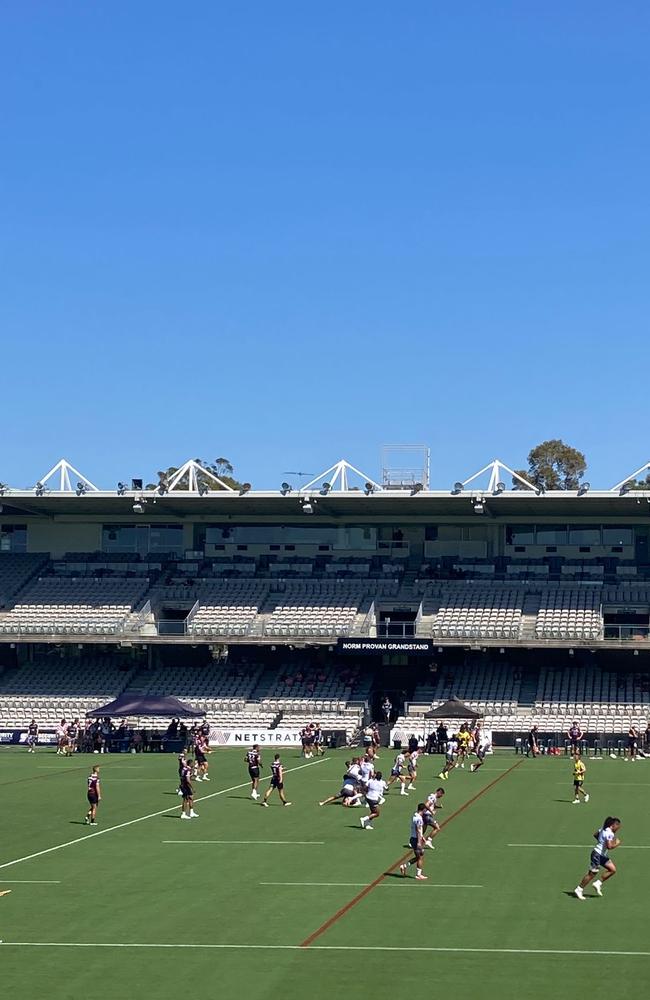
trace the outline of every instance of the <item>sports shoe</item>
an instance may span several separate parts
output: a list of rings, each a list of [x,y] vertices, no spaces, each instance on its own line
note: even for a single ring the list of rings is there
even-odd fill
[[[292,805],[292,802],[288,801],[285,801],[283,804],[284,807],[287,807]]]
[[[183,820],[188,820],[192,817],[189,816],[189,814],[183,812],[180,818]]]
[[[407,865],[405,864],[400,864],[399,868],[401,876],[405,877],[407,872]]]
[[[199,814],[196,813],[192,810],[189,815],[190,815],[190,818],[199,818]]]
[[[322,807],[324,804],[324,802],[319,802],[319,806]]]
[[[381,805],[385,804],[386,799],[382,796],[379,800],[379,804]]]
[[[179,789],[177,789],[177,794],[178,796],[182,796],[182,791]]]
[[[364,828],[367,821],[368,821],[368,817],[364,816],[363,816],[361,817],[360,818],[360,824],[362,828]]]
[[[590,798],[589,794],[585,794],[584,800],[585,804],[589,802],[589,798]]]
[[[269,808],[268,807],[268,803],[264,801],[263,801],[259,804],[263,807]]]
[[[602,897],[603,894],[602,889],[602,880],[598,879],[593,882],[592,884],[595,891],[598,896]]]
[[[420,871],[416,874],[415,879],[418,880],[426,880],[429,878]]]
[[[437,775],[437,776],[439,779],[444,780],[445,776],[444,772],[442,772]]]
[[[369,823],[367,823],[364,827],[365,830],[372,830],[375,828]]]
[[[427,838],[425,841],[425,846],[433,850],[435,847],[432,842],[431,838]]]
[[[470,766],[470,772],[473,773],[476,765],[472,764]]]
[[[577,886],[574,891],[576,897],[581,900],[584,900],[584,896],[583,889],[579,886]]]
[[[579,804],[580,801],[579,798],[574,798],[574,801],[573,799],[572,804]]]
[[[206,774],[203,778],[203,781],[207,781],[209,782],[211,780]]]

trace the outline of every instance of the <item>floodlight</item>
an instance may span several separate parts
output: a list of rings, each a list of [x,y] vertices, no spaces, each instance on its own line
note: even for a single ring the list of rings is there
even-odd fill
[[[243,495],[249,492],[251,488],[251,484],[247,482],[246,482],[242,484],[239,491],[240,495]]]
[[[137,501],[133,503],[133,512],[141,514],[144,513],[144,508],[143,504],[138,501]]]
[[[462,493],[464,486],[462,482],[458,481],[455,482],[452,490],[452,494],[455,495]]]
[[[197,485],[199,496],[204,496],[208,494],[209,490],[207,485],[203,482],[199,482]]]
[[[411,490],[411,497],[422,491],[424,487],[422,483],[417,482],[412,485]]]
[[[0,483],[0,496],[4,496],[8,488],[5,483]]]
[[[77,482],[76,492],[75,490],[77,496],[81,496],[85,494],[88,490],[87,485],[82,482]]]
[[[634,483],[633,481],[627,481],[620,487],[619,494],[621,496],[625,495],[633,489]]]
[[[34,488],[36,496],[43,496],[45,489],[44,484],[38,480]]]
[[[536,495],[539,496],[544,495],[546,491],[544,486],[540,485],[538,485],[535,490]]]
[[[131,491],[138,491],[143,489],[143,480],[139,478],[132,478],[131,483]]]
[[[117,493],[119,496],[123,496],[127,493],[127,488],[126,484],[121,481],[119,481],[117,485]]]
[[[290,484],[286,482],[282,482],[280,490],[281,494],[285,496],[292,492],[293,488]]]
[[[332,488],[330,483],[328,482],[324,482],[320,490],[321,495],[325,496],[330,492]]]
[[[584,482],[579,485],[578,490],[578,496],[585,495],[590,489],[590,482]]]
[[[482,497],[476,497],[473,501],[473,507],[474,513],[479,514],[484,514],[484,502]]]
[[[497,495],[506,491],[506,485],[502,481],[498,481],[496,485],[494,491]]]
[[[161,481],[158,486],[157,491],[160,496],[164,496],[168,491],[167,485],[166,482]]]
[[[310,497],[306,497],[301,501],[302,512],[305,514],[310,514],[310,515],[314,513],[315,505],[316,501],[311,499]]]
[[[364,489],[365,495],[368,496],[375,492],[375,488],[374,484],[370,482],[366,482]]]

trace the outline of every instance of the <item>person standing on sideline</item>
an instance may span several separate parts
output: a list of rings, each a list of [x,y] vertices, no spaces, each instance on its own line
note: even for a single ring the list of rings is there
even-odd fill
[[[574,756],[573,772],[574,794],[573,804],[579,804],[581,795],[586,803],[589,801],[589,794],[585,792],[583,787],[586,770],[586,766],[582,760],[579,752],[576,752]]]
[[[252,789],[251,792],[251,798],[255,799],[259,798],[259,791],[258,791],[260,775],[262,764],[260,749],[258,744],[254,744],[252,748],[248,750],[244,759],[248,767],[248,773],[251,780]]]
[[[574,755],[580,752],[580,742],[582,739],[584,734],[580,726],[576,720],[574,720],[569,728],[567,732],[567,738],[569,741],[571,754]]]
[[[413,859],[400,865],[400,872],[402,876],[406,876],[408,868],[415,864],[416,872],[415,878],[418,880],[426,880],[427,878],[423,871],[423,859],[425,843],[423,834],[424,816],[426,809],[425,803],[419,803],[416,811],[411,819],[410,840],[409,841],[414,853]]]
[[[537,725],[533,725],[528,734],[527,740],[528,748],[525,755],[528,757],[532,754],[533,758],[540,754],[539,743],[539,734]]]
[[[274,789],[277,790],[283,806],[290,806],[292,803],[287,800],[284,793],[284,783],[283,779],[284,775],[283,766],[281,762],[279,754],[275,754],[274,759],[271,765],[271,771],[272,771],[270,784],[266,792],[260,805],[268,808],[268,801],[267,801]]]
[[[596,846],[591,853],[589,868],[581,881],[574,891],[577,899],[584,900],[583,890],[593,881],[593,886],[598,896],[602,896],[602,884],[616,874],[616,867],[614,863],[609,857],[608,851],[612,850],[620,846],[621,841],[616,835],[621,825],[621,820],[617,817],[607,816],[601,828],[593,833],[596,840]],[[602,879],[596,878],[601,868],[605,870]]]
[[[101,794],[99,770],[99,766],[93,766],[92,771],[87,780],[87,796],[89,808],[84,820],[85,824],[96,825],[97,808],[101,798]]]

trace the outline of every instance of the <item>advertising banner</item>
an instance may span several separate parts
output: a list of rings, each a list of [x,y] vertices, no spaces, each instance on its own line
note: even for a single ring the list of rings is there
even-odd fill
[[[236,746],[249,747],[257,743],[261,746],[273,746],[279,749],[285,746],[301,746],[299,729],[280,729],[268,730],[251,727],[242,729],[225,729],[212,727],[210,731],[210,746]]]

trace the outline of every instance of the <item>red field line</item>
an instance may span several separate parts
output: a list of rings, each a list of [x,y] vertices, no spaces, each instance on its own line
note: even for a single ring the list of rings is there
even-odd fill
[[[402,863],[411,857],[413,851],[409,850],[373,881],[366,886],[354,897],[304,940],[300,943],[300,947],[307,948],[313,943],[368,895],[375,888],[380,884],[385,877],[393,871]],[[471,805],[523,763],[522,758],[488,784],[451,814],[440,824],[441,829],[445,827],[461,814]]]

